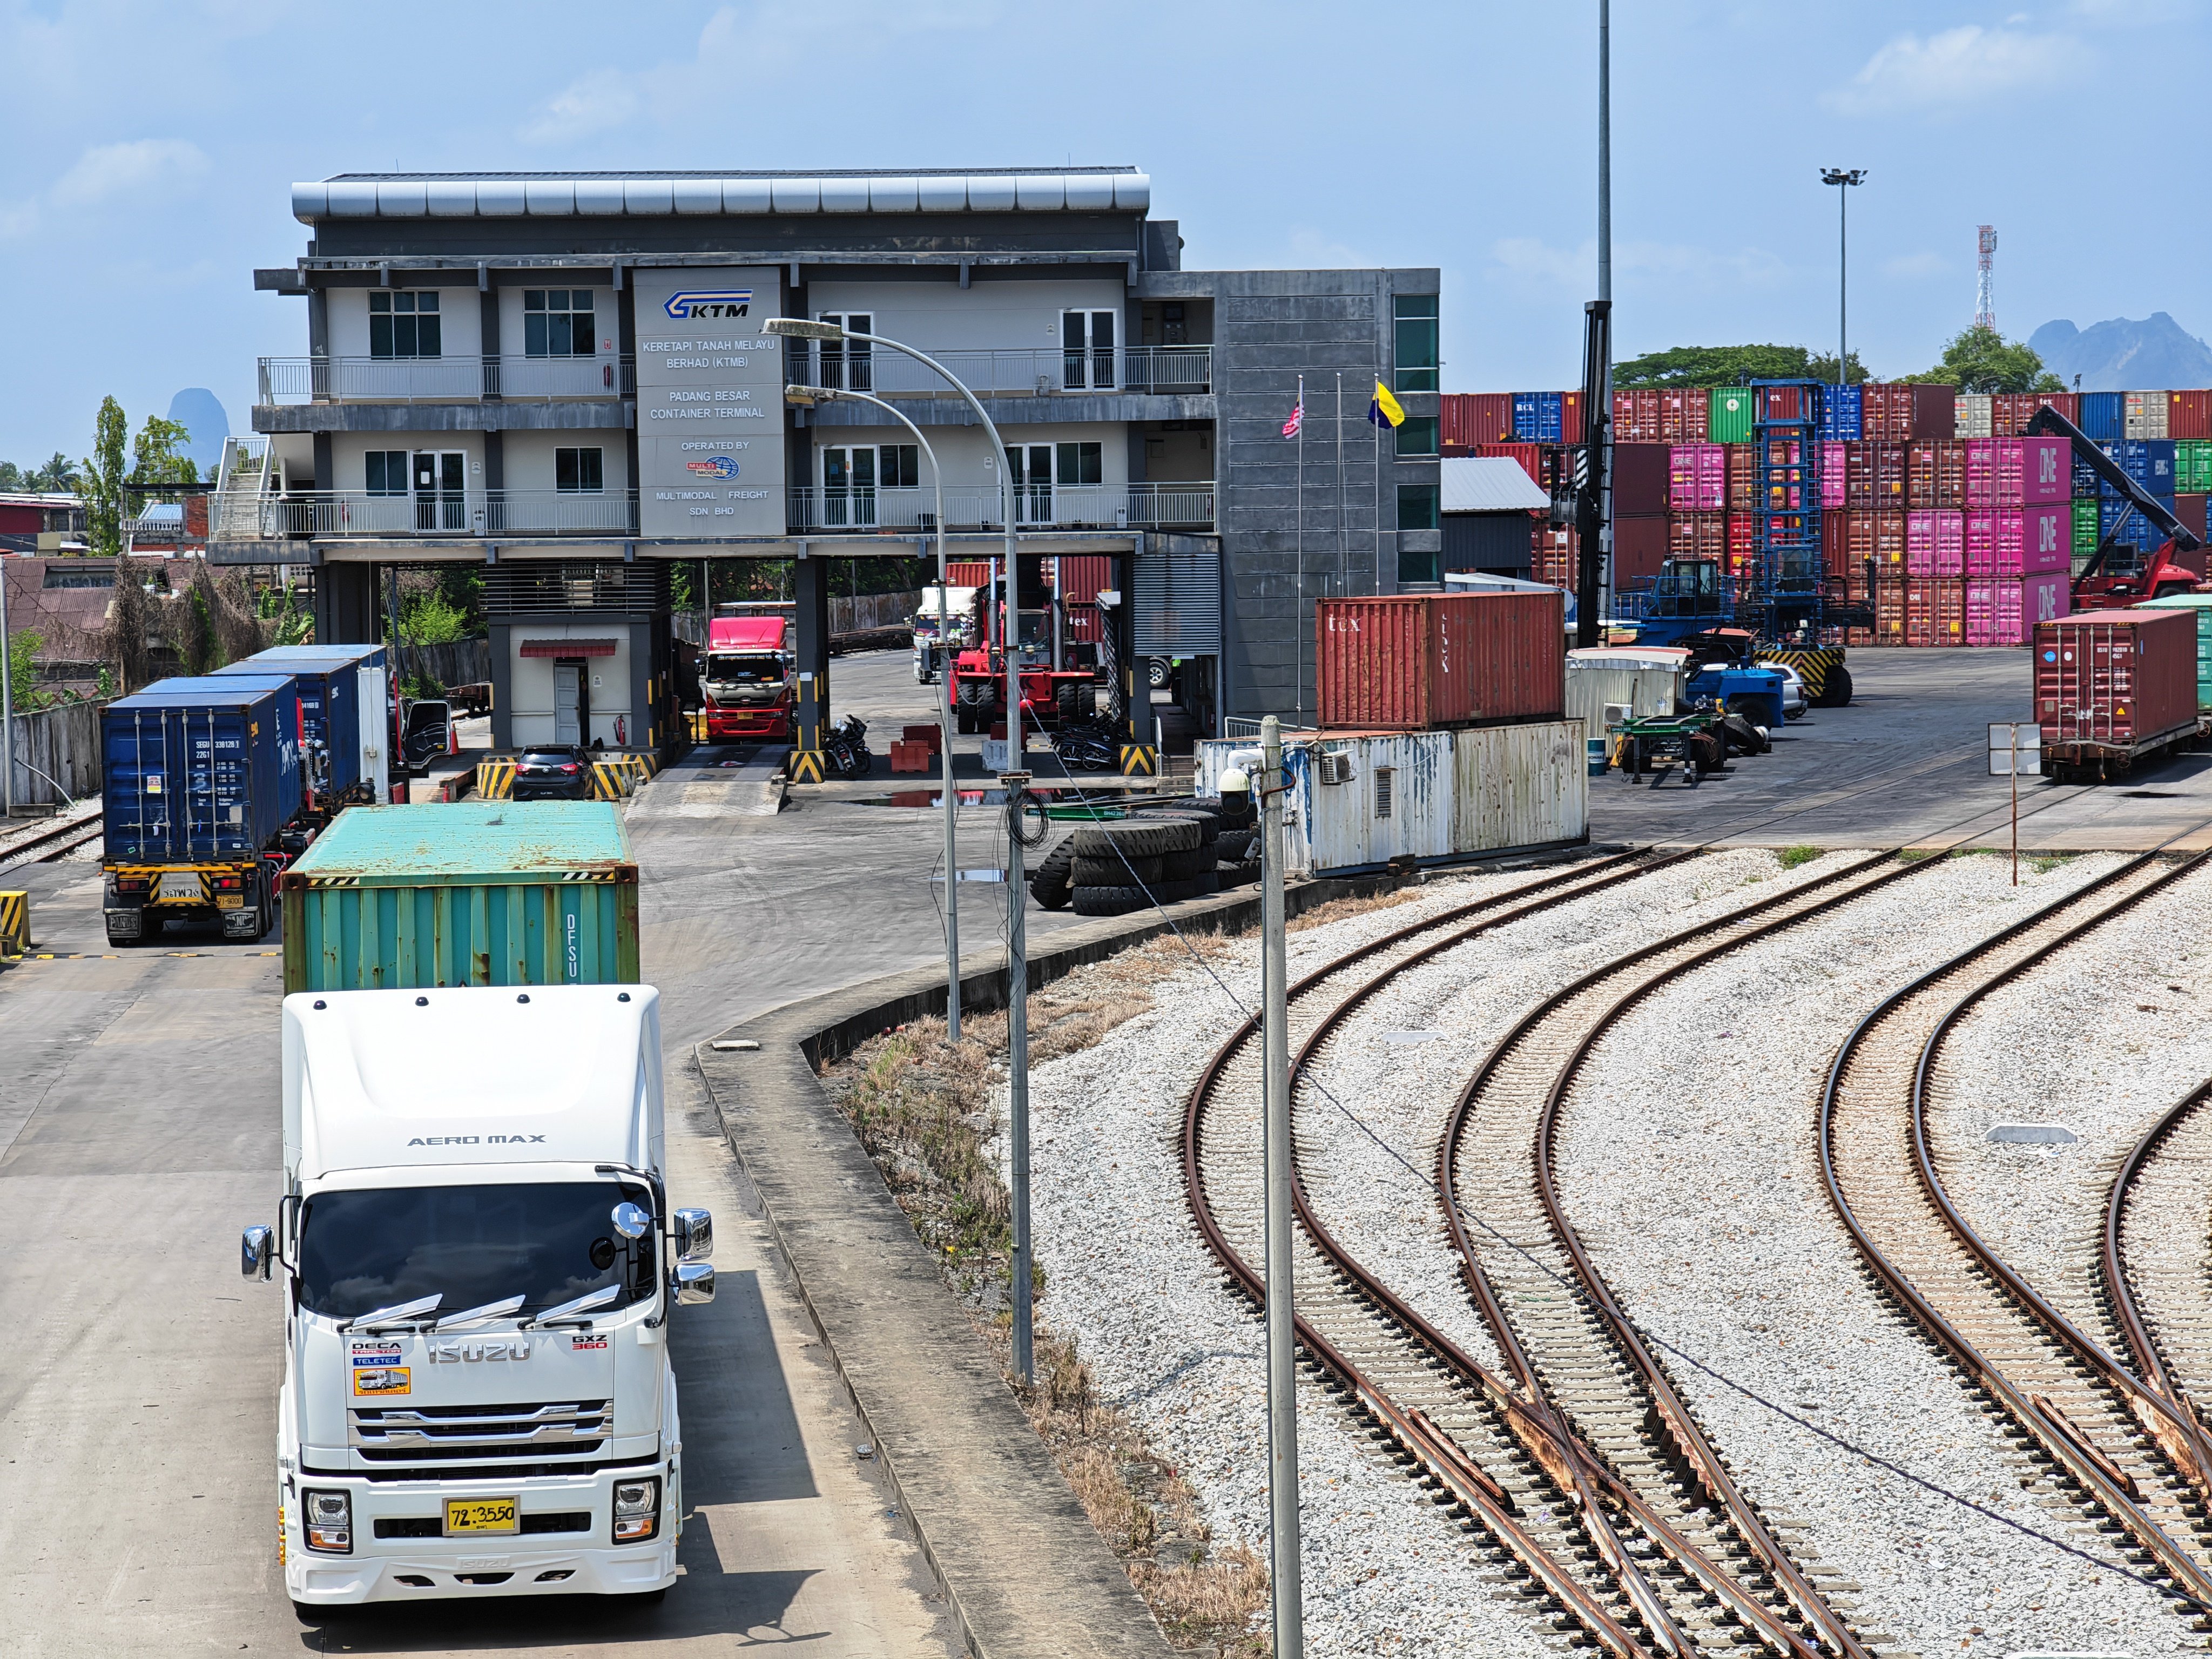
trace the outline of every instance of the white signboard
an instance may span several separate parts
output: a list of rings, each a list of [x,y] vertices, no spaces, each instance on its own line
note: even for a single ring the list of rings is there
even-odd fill
[[[1995,776],[2021,775],[2039,775],[2041,769],[2039,726],[2033,721],[1991,723],[1989,727],[1989,775]]]
[[[781,269],[773,266],[634,270],[641,535],[650,538],[781,537],[786,530],[782,345],[759,333],[764,319],[781,314]]]

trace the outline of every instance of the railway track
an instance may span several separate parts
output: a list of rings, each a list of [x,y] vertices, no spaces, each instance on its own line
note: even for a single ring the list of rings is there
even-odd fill
[[[101,814],[94,813],[88,818],[75,820],[18,840],[0,849],[0,868],[18,864],[42,862],[58,858],[100,836],[103,827]]]
[[[2212,1397],[2212,1114],[2200,1109],[2212,1101],[2210,1082],[2171,1109],[2133,1148],[2108,1190],[2100,1257],[2102,1283],[2142,1381],[2172,1406],[2190,1434],[2202,1468],[2212,1465],[2200,1401]]]
[[[1456,1346],[1349,1255],[1313,1212],[1300,1171],[1294,1171],[1294,1279],[1300,1343],[1440,1496],[1468,1513],[1530,1581],[1526,1594],[1546,1601],[1606,1651],[1624,1656],[1767,1650],[1795,1656],[1863,1653],[1839,1619],[1801,1581],[1793,1587],[1814,1611],[1805,1618],[1728,1525],[1698,1515],[1677,1486],[1656,1494],[1593,1452],[1525,1370],[1517,1384]],[[1486,899],[1396,931],[1343,956],[1290,988],[1291,1033],[1296,1047],[1293,1137],[1313,1111],[1310,1073],[1346,1017],[1401,974],[1487,931],[1694,855],[1621,859]],[[1247,1023],[1218,1052],[1191,1093],[1185,1120],[1184,1163],[1190,1203],[1202,1235],[1236,1283],[1258,1302],[1265,1200],[1256,1157],[1261,1096],[1256,1024]]]
[[[2170,1389],[2130,1370],[2118,1356],[2132,1351],[2148,1371],[2156,1347],[2130,1341],[2128,1275],[2108,1264],[2106,1301],[2071,1317],[2039,1293],[1977,1234],[1946,1190],[1929,1125],[1947,1096],[1944,1039],[1984,996],[2091,933],[2098,926],[2204,866],[2208,854],[2178,861],[2152,853],[2140,856],[1942,963],[1877,1005],[1840,1048],[1822,1093],[1818,1141],[1829,1198],[1881,1285],[2004,1414],[2050,1471],[2044,1487],[2074,1498],[2100,1530],[2123,1534],[2130,1558],[2204,1609],[2212,1609],[2212,1533],[2203,1520],[2211,1468],[2202,1425]],[[2127,1188],[2158,1136],[2155,1130],[2116,1182],[2108,1208],[2107,1264],[2119,1261]],[[2202,1370],[2207,1336],[2197,1334],[2189,1362]],[[2180,1129],[2188,1115],[2178,1108],[2162,1128]],[[2192,1330],[2182,1316],[2171,1322],[2177,1337]]]

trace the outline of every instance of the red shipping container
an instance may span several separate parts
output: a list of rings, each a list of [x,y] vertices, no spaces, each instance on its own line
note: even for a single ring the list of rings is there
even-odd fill
[[[1874,586],[1875,635],[1876,643],[1893,646],[1905,644],[1905,583],[1901,578],[1897,580],[1879,580]]]
[[[1658,443],[1661,440],[1662,392],[1655,388],[1614,392],[1613,435],[1616,442]]]
[[[1923,509],[1908,513],[1905,570],[1913,578],[1958,577],[1964,574],[1964,514],[1954,509]]]
[[[2025,432],[2027,422],[2039,405],[2033,394],[2014,394],[1996,393],[1991,398],[1991,435],[1996,438],[2018,437]]]
[[[1480,457],[1511,459],[1520,464],[1533,483],[1541,489],[1547,489],[1544,477],[1542,447],[1535,444],[1483,442],[1474,446],[1474,453]]]
[[[2200,493],[2176,494],[2172,500],[2174,515],[2202,541],[2207,538],[2207,495]],[[2179,559],[2194,558],[2201,562],[2203,556],[2201,550],[2194,555],[2176,553]]]
[[[2212,391],[2194,390],[2172,392],[2168,418],[2168,437],[2174,439],[2212,440]]]
[[[2072,392],[2024,394],[2031,398],[2036,409],[2049,405],[2078,426],[2080,419],[2080,395]]]
[[[1727,518],[1725,574],[1733,578],[1748,574],[1756,559],[1756,531],[1758,514],[1731,514]]]
[[[1973,647],[2015,647],[2029,643],[2035,624],[2066,616],[2070,610],[2069,580],[2063,573],[2050,572],[2022,578],[1970,579],[1966,584],[1965,604],[1965,642]]]
[[[1905,492],[1907,447],[1901,443],[1861,442],[1846,444],[1846,505],[1853,510],[1897,511],[1905,507]]]
[[[948,582],[954,586],[982,587],[990,585],[994,567],[994,562],[980,561],[966,562],[953,560],[948,562],[946,570]]]
[[[1564,604],[1560,593],[1406,595],[1321,600],[1316,606],[1317,699],[1320,726],[1333,730],[1418,730],[1559,719],[1564,706]]]
[[[1962,579],[1909,578],[1905,584],[1905,644],[1920,647],[1954,647],[1964,644],[1964,583]]]
[[[1800,420],[1802,400],[1800,388],[1794,386],[1761,386],[1753,388],[1753,421],[1794,422]]]
[[[1677,559],[1722,560],[1727,550],[1727,516],[1717,512],[1670,514],[1667,519],[1669,556]]]
[[[1871,561],[1879,576],[1903,578],[1907,551],[1906,514],[1901,512],[1852,511],[1847,513],[1845,528],[1848,560],[1855,571],[1862,569]]]
[[[1832,509],[1822,512],[1823,574],[1832,580],[1847,577],[1850,574],[1849,561],[1848,514],[1844,511]]]
[[[1966,505],[1966,441],[1924,441],[1910,445],[1907,460],[1906,504],[1909,508],[1957,508]]]
[[[2045,437],[1966,440],[1966,495],[1968,507],[2008,508],[2069,501],[2072,484],[2070,444],[2067,440]]]
[[[1725,444],[1728,489],[1728,511],[1734,513],[1748,513],[1756,507],[1756,447],[1749,443]]]
[[[1660,438],[1662,442],[1684,444],[1706,441],[1709,434],[1710,392],[1705,388],[1666,388],[1660,393]]]
[[[1613,496],[1616,518],[1660,515],[1668,510],[1669,452],[1666,446],[1651,443],[1622,443],[1613,445]]]
[[[1614,526],[1613,580],[1617,588],[1627,588],[1656,577],[1669,550],[1669,524],[1663,515],[1645,515],[1632,517],[1616,517]]]
[[[1562,392],[1562,445],[1580,445],[1583,440],[1583,393],[1578,390]]]
[[[2129,610],[2089,611],[2037,625],[2034,638],[2035,707],[2045,756],[2071,761],[2094,757],[2100,749],[2126,750],[2195,726],[2197,719],[2197,620],[2193,611]]]
[[[1510,441],[1513,435],[1511,393],[1448,394],[1440,399],[1440,439],[1444,442],[1467,447]]]
[[[1902,443],[1920,440],[1952,440],[1956,434],[1956,388],[1949,386],[1897,383],[1869,383],[1863,387],[1862,439],[1867,442]]]

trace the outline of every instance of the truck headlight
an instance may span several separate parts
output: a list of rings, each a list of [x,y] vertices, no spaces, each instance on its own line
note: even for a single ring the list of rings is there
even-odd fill
[[[301,1492],[306,1541],[308,1550],[329,1553],[350,1553],[350,1512],[349,1494],[343,1491],[307,1490]]]
[[[613,1541],[618,1543],[648,1540],[658,1534],[660,1481],[656,1478],[620,1480],[613,1487]]]

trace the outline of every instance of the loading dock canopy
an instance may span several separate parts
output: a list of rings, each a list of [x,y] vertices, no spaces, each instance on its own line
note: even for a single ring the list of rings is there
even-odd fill
[[[1507,457],[1451,457],[1441,461],[1441,511],[1447,514],[1483,512],[1536,511],[1549,507],[1550,498],[1536,485],[1518,461]]]
[[[545,640],[526,640],[520,644],[520,655],[525,658],[571,659],[575,658],[611,657],[617,653],[617,641],[612,639],[574,639]]]

